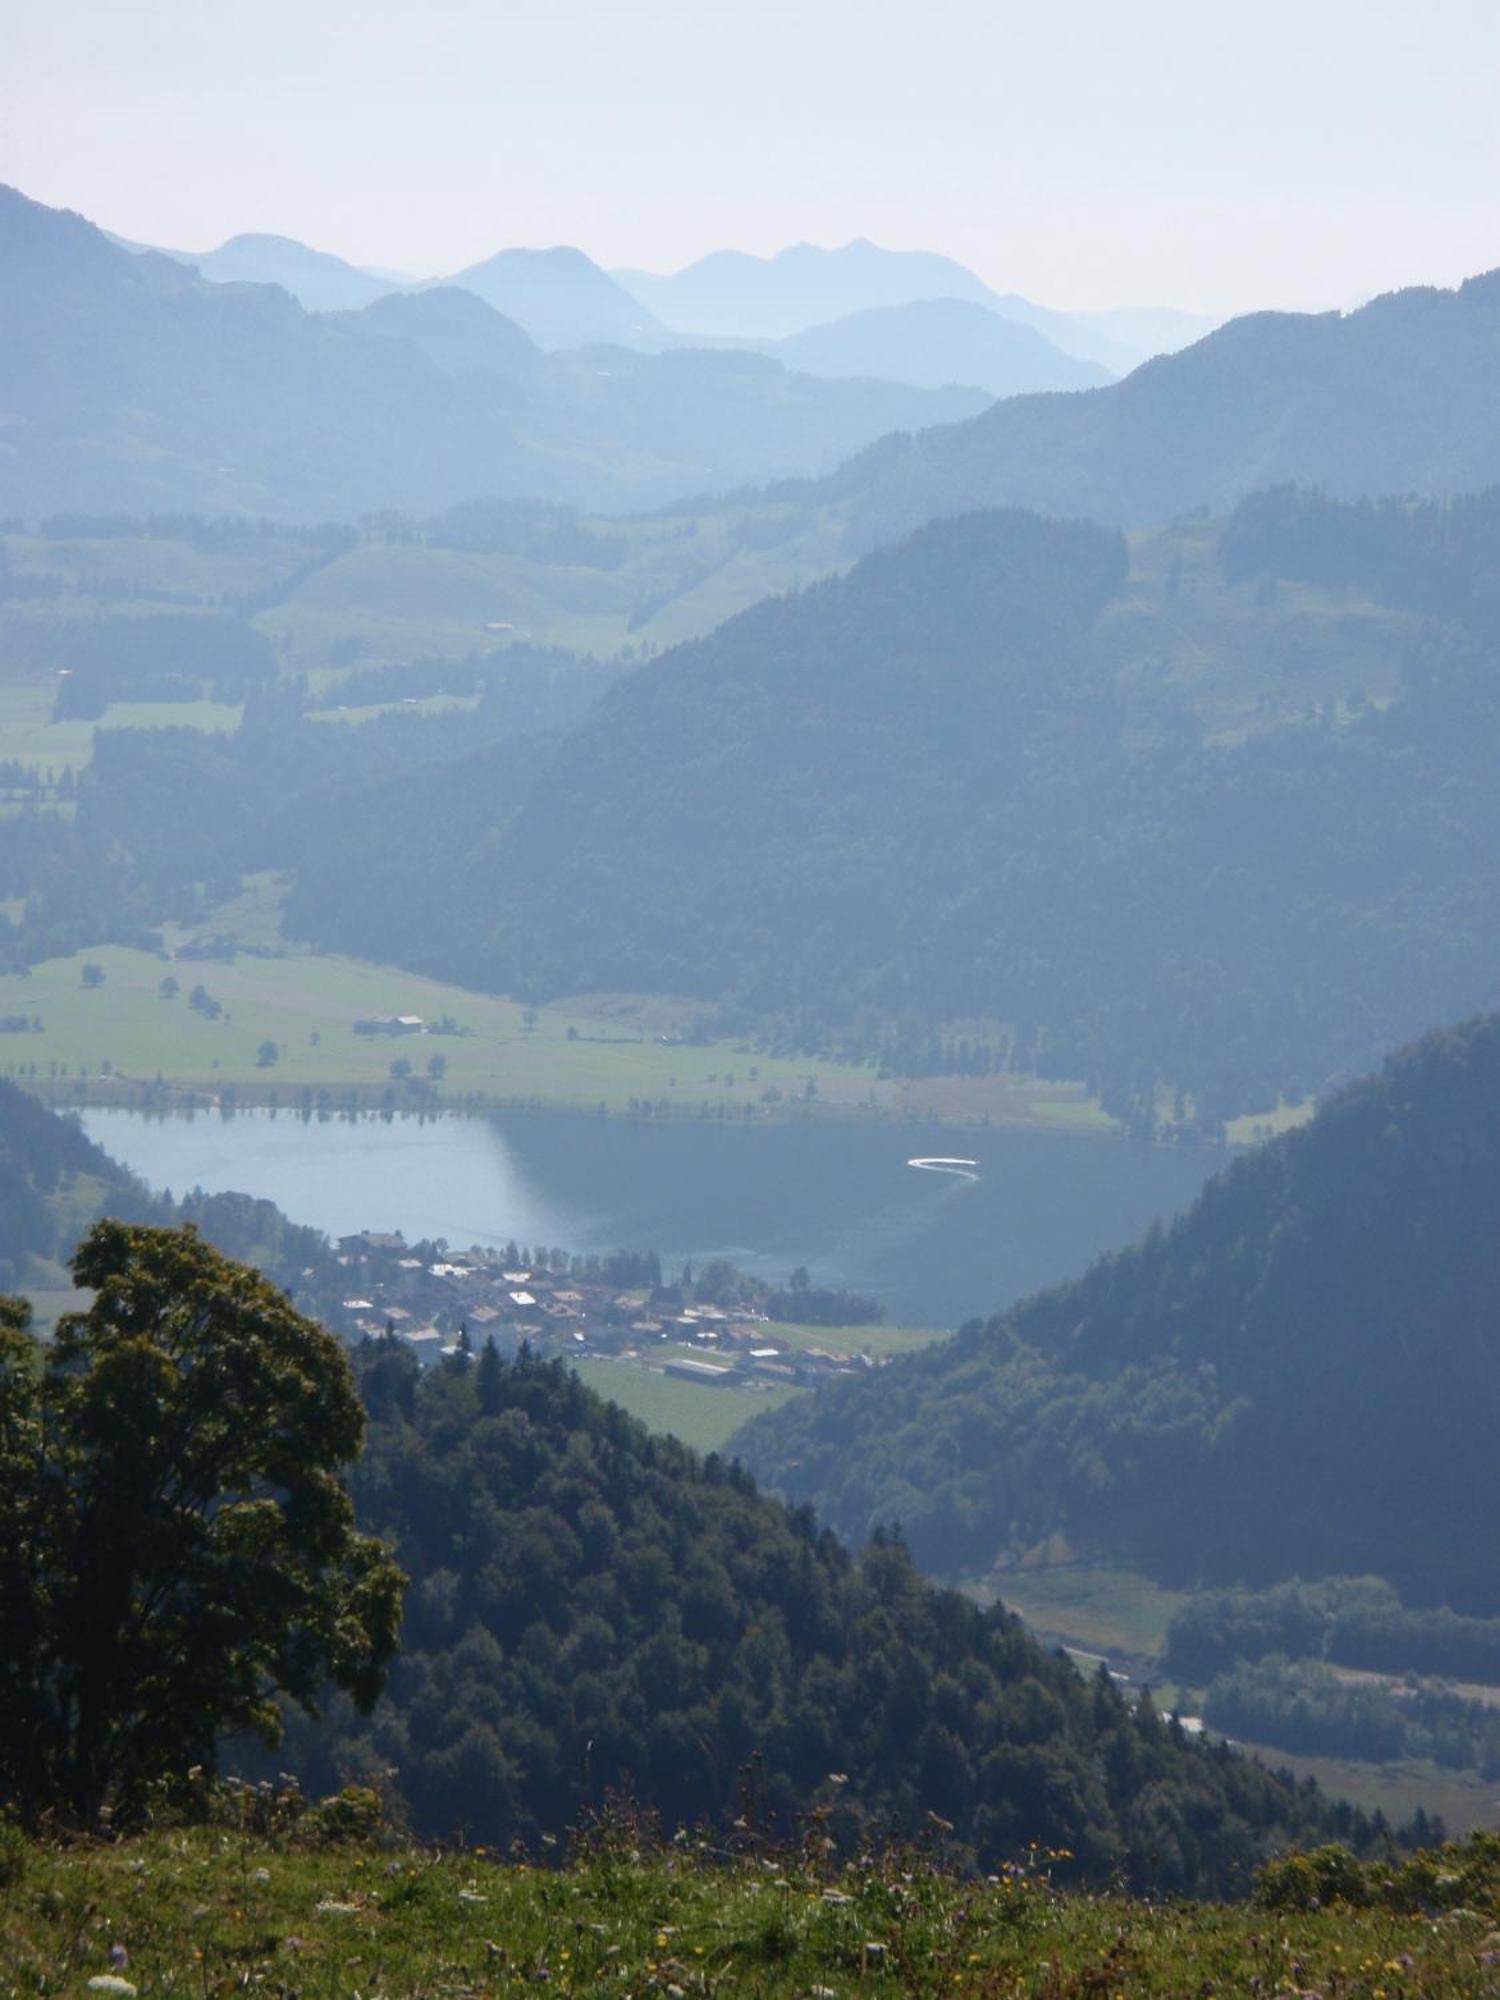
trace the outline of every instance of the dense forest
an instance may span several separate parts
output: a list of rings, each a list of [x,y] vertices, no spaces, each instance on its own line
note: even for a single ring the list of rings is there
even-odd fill
[[[614,1792],[676,1824],[743,1817],[770,1834],[816,1809],[842,1844],[873,1828],[914,1835],[938,1814],[970,1856],[991,1867],[1037,1844],[1064,1852],[1063,1875],[1209,1893],[1243,1887],[1259,1855],[1287,1838],[1371,1837],[1360,1816],[1182,1729],[1040,1646],[1003,1610],[986,1611],[919,1578],[901,1542],[880,1536],[856,1559],[800,1512],[764,1498],[740,1470],[656,1437],[585,1389],[563,1365],[484,1355],[421,1375],[397,1342],[375,1341],[355,1353],[372,1427],[353,1482],[362,1526],[389,1537],[411,1578],[403,1649],[385,1697],[369,1723],[336,1704],[323,1725],[297,1725],[278,1758],[316,1788],[390,1774],[416,1828],[496,1845],[558,1833]]]
[[[857,1541],[877,1523],[901,1521],[918,1561],[939,1573],[981,1566],[1056,1531],[1177,1580],[1264,1583],[1360,1571],[1388,1578],[1413,1603],[1500,1614],[1500,1569],[1491,1539],[1475,1530],[1500,1504],[1500,1464],[1492,1447],[1500,1412],[1495,1304],[1500,1276],[1500,1016],[1427,1038],[1330,1102],[1307,1127],[1256,1149],[1211,1183],[1182,1219],[1082,1276],[946,1343],[755,1421],[738,1440],[756,1474]]]

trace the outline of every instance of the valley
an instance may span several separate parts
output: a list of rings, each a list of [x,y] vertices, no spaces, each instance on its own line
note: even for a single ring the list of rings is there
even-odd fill
[[[486,208],[479,180],[358,221],[364,168],[340,163],[350,254],[311,175],[306,242],[268,209],[147,230],[0,187],[0,1978],[37,1991],[470,1994],[542,1980],[565,1992],[1011,1993],[1021,2000],[1241,1991],[1305,2000],[1487,1993],[1500,1940],[1500,1196],[1500,270],[1375,260],[1399,289],[1286,289],[1316,309],[1219,311],[1206,262],[1171,255],[1201,295],[1168,307],[1120,212],[1055,160],[989,178],[988,258],[914,215],[911,250],[756,233],[709,171],[756,122],[668,162],[704,209],[629,192],[641,158],[608,135],[648,73],[663,134],[678,81],[649,35],[611,74],[607,9],[560,68],[488,79],[484,124],[498,162],[535,101],[598,65],[597,137],[571,161],[599,240],[548,234],[565,176],[540,146]],[[809,218],[840,181],[806,115],[818,8],[774,93]],[[1028,269],[1026,207],[1053,183],[1080,215]],[[159,1911],[123,1915],[114,1843],[163,1875]],[[1269,184],[1216,226],[1215,259],[1246,262]],[[715,33],[752,70],[780,27],[725,19]],[[297,121],[258,119],[269,199]],[[454,26],[438,12],[409,68],[414,98]]]

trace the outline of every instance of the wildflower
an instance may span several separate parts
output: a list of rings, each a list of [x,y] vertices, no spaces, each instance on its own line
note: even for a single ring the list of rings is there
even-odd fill
[[[117,1941],[111,1945],[108,1955],[111,1965],[117,1973],[122,1971],[128,1963],[128,1953],[126,1948],[121,1942]]]
[[[822,1894],[822,1902],[834,1907],[843,1907],[849,1905],[853,1899],[847,1894],[832,1890],[825,1890]]]
[[[458,1893],[458,1900],[462,1903],[468,1905],[481,1905],[487,1903],[487,1897],[469,1888],[461,1888]]]
[[[92,1976],[87,1982],[87,1986],[90,1991],[127,1997],[136,1995],[138,1989],[127,1980],[112,1974]]]
[[[316,1913],[324,1915],[349,1916],[357,1914],[357,1906],[353,1904],[329,1899],[325,1899],[316,1904]]]
[[[261,1867],[251,1872],[250,1880],[258,1885],[264,1886],[270,1883],[271,1877],[268,1869]]]

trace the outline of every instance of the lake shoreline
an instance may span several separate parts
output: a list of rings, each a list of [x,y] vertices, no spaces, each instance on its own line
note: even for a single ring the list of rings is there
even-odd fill
[[[929,1107],[885,1106],[794,1100],[777,1104],[675,1103],[665,1100],[649,1111],[601,1102],[593,1106],[541,1096],[473,1092],[444,1095],[419,1081],[398,1090],[387,1084],[234,1083],[215,1093],[198,1084],[116,1077],[103,1078],[14,1078],[18,1086],[54,1111],[123,1110],[150,1115],[234,1115],[236,1111],[263,1111],[317,1119],[355,1117],[431,1119],[537,1113],[643,1126],[711,1125],[747,1129],[794,1125],[894,1128],[919,1122],[957,1131],[1010,1131],[1095,1144],[1121,1144],[1130,1138],[1121,1123],[1105,1114],[1074,1120],[1032,1113],[942,1112]],[[1234,1154],[1247,1142],[1159,1136],[1143,1142],[1161,1150]]]

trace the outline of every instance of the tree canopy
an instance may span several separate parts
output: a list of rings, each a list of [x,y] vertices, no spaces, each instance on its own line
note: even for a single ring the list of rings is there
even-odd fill
[[[358,1533],[341,1470],[359,1453],[365,1420],[343,1349],[257,1273],[224,1258],[188,1228],[162,1229],[105,1221],[92,1228],[72,1263],[76,1283],[96,1293],[89,1310],[64,1316],[45,1351],[28,1337],[23,1303],[6,1299],[0,1324],[0,1711],[0,1795],[31,1821],[49,1811],[87,1826],[107,1807],[135,1808],[153,1780],[212,1762],[222,1733],[253,1731],[274,1742],[282,1725],[282,1697],[311,1709],[330,1681],[362,1707],[374,1700],[397,1641],[404,1579],[380,1541]]]

